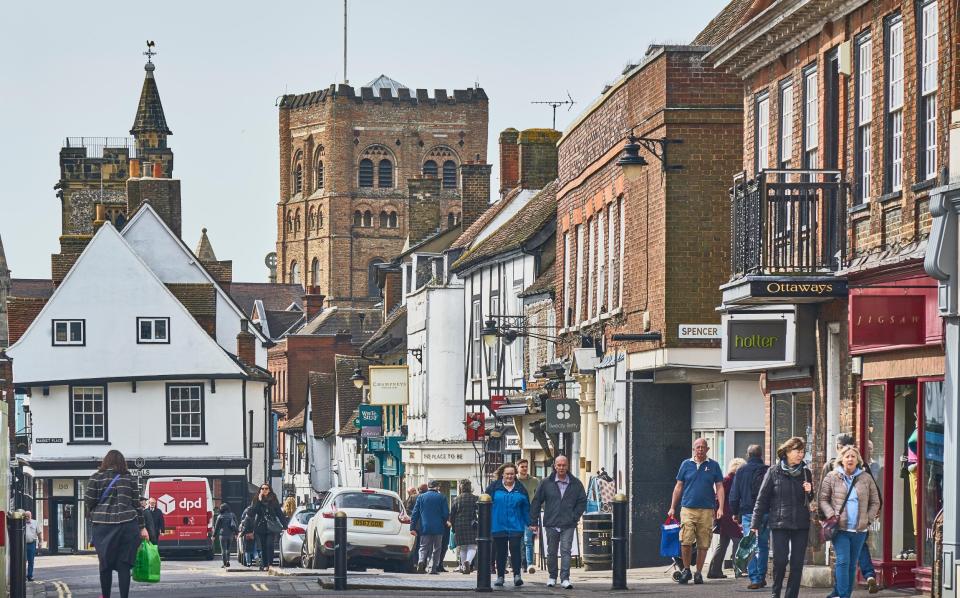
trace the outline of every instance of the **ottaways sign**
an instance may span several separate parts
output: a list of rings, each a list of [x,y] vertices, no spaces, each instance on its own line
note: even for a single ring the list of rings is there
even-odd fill
[[[580,431],[580,415],[579,406],[576,400],[568,399],[549,399],[545,401],[546,409],[546,433],[574,433]]]

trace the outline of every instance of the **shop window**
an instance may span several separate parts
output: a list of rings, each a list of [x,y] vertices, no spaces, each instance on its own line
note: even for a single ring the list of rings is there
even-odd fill
[[[798,436],[804,439],[808,448],[805,459],[809,463],[812,459],[812,447],[814,446],[812,418],[813,412],[813,396],[811,391],[777,393],[772,395],[773,408],[772,419],[772,452],[790,437]]]
[[[934,542],[934,521],[943,506],[944,424],[944,397],[942,380],[921,381],[923,420],[923,432],[921,436],[920,457],[922,465],[922,476],[920,488],[922,506],[921,515],[922,538],[921,565],[932,569],[936,552]]]
[[[918,455],[917,384],[912,382],[907,384],[896,384],[893,388],[893,447],[893,456],[899,460],[895,465],[898,469],[897,475],[894,479],[891,504],[893,516],[892,525],[889,529],[891,533],[891,557],[896,560],[912,560],[916,558],[917,541],[915,524],[918,504]]]

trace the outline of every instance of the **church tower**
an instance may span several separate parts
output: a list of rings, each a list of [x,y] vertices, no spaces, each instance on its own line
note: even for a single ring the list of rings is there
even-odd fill
[[[0,352],[9,345],[9,327],[8,322],[7,299],[11,289],[11,278],[3,247],[2,238],[0,238]]]

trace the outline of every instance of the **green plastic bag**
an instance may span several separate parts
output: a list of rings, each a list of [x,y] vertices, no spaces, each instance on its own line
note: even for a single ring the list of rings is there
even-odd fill
[[[758,536],[754,533],[749,533],[745,536],[743,536],[738,545],[734,557],[734,564],[735,576],[739,577],[747,572],[747,566],[750,560],[756,555],[758,547]]]
[[[132,573],[132,577],[134,581],[146,583],[156,583],[160,581],[160,576],[161,562],[157,546],[147,540],[143,540],[139,548],[136,557],[136,561]]]

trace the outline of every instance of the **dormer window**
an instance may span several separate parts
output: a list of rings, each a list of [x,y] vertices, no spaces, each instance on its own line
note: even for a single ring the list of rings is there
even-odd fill
[[[169,335],[169,318],[163,317],[159,318],[155,317],[137,317],[137,324],[138,344],[169,344],[170,340]]]
[[[53,334],[52,343],[56,346],[85,346],[85,320],[80,319],[74,320],[53,320],[52,324]]]

